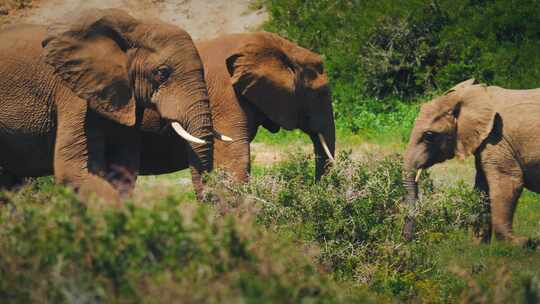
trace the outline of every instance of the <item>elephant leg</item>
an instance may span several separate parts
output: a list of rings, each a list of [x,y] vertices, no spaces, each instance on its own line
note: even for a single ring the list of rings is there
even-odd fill
[[[140,158],[134,156],[139,156],[138,151],[133,151],[123,148],[119,149],[115,148],[107,150],[113,152],[107,156],[107,165],[106,178],[119,192],[121,196],[130,196],[134,189],[138,175],[139,162]]]
[[[486,217],[485,214],[481,214],[480,222],[473,228],[473,239],[478,243],[488,243],[491,239],[492,234],[491,225],[491,220],[489,216],[489,209]],[[479,161],[479,157],[476,157],[476,173],[474,189],[482,194],[481,201],[480,203],[485,206],[485,205],[489,206],[489,196],[488,198],[489,189],[485,174],[483,170]]]
[[[12,174],[8,172],[1,167],[0,168],[0,190],[9,190],[14,188],[22,184],[23,184],[23,180]]]
[[[119,202],[119,194],[111,184],[99,174],[105,171],[104,164],[105,162],[103,152],[104,140],[93,120],[87,116],[86,101],[78,98],[71,98],[68,102],[58,105],[58,119],[54,158],[54,175],[57,182],[74,187],[85,201],[95,195],[108,201]]]
[[[490,203],[492,228],[497,239],[507,240],[522,245],[528,241],[523,238],[519,238],[513,235],[512,227],[514,212],[519,198],[523,189],[523,183],[520,177],[497,171],[493,172],[486,172],[489,189],[489,197]]]
[[[11,190],[15,190],[19,187],[23,185],[26,181],[24,179],[16,176],[17,175],[12,174],[4,169],[5,168],[0,167],[0,191]],[[9,202],[8,198],[2,195],[0,195],[0,206]]]
[[[139,173],[140,161],[140,137],[137,131],[133,128],[115,125],[112,132],[107,132],[107,137],[105,149],[106,157],[105,155],[107,165],[105,175],[107,179],[119,192],[121,196],[130,196],[134,188]]]
[[[10,155],[13,155],[13,152],[6,148],[7,145],[2,141],[0,141],[0,146],[4,147],[0,151],[0,190],[10,190],[24,183],[24,180],[17,176],[8,170],[6,164],[9,164],[11,162],[15,163],[17,162],[10,161],[11,157],[7,157]]]
[[[13,189],[15,187],[21,183],[22,181],[15,176],[7,172],[1,167],[0,168],[0,191],[9,190]],[[8,202],[7,198],[3,197],[3,195],[0,195],[0,206],[7,203]]]

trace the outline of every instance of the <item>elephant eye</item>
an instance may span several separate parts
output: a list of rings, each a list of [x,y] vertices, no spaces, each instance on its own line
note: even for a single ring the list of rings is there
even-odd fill
[[[423,135],[423,141],[427,142],[428,143],[433,143],[436,139],[438,135],[437,133],[430,131],[426,131]]]
[[[154,79],[159,83],[163,83],[169,79],[171,73],[170,68],[166,66],[163,66],[154,71]]]

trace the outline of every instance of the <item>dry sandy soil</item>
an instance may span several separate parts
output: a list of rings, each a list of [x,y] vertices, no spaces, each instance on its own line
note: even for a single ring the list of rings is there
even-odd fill
[[[29,8],[18,10],[10,10],[8,23],[29,23],[48,24],[68,14],[72,14],[78,11],[90,8],[122,8],[137,18],[158,18],[162,20],[182,27],[188,31],[194,39],[211,38],[225,33],[242,32],[259,28],[268,16],[263,9],[253,9],[252,0],[34,0]],[[24,2],[24,0],[0,0],[0,6],[14,8],[16,2]]]

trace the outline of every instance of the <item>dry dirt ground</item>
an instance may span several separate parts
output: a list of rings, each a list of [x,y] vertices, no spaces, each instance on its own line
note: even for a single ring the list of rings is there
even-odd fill
[[[8,23],[30,23],[47,24],[68,14],[72,14],[78,11],[91,8],[122,8],[137,18],[158,18],[162,20],[182,27],[188,31],[194,39],[211,38],[225,33],[242,32],[259,28],[267,18],[267,12],[253,4],[253,0],[36,0],[32,1],[24,0],[0,0],[0,7],[4,7],[10,16]],[[29,7],[21,10],[14,9],[21,3],[29,3]]]

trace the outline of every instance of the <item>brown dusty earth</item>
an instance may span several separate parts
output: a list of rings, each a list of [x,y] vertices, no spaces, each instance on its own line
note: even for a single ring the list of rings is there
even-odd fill
[[[253,0],[82,0],[0,0],[0,7],[10,15],[6,23],[12,24],[17,23],[27,23],[48,24],[68,14],[72,14],[85,9],[94,8],[121,8],[137,18],[158,18],[162,20],[179,26],[187,30],[194,39],[212,38],[224,33],[243,32],[259,28],[267,18],[267,14],[264,9],[253,4]],[[20,3],[27,4],[28,8],[16,9]]]
[[[475,173],[474,163],[471,157],[463,161],[455,159],[436,165],[429,169],[430,174],[434,180],[435,186],[449,183],[454,184],[462,180],[468,185],[473,185]],[[307,144],[302,141],[298,141],[284,145],[271,145],[263,143],[251,143],[252,157],[255,165],[262,166],[268,166],[285,159],[290,152],[299,151],[306,153],[311,153],[313,149],[311,144]],[[350,151],[352,159],[359,160],[378,158],[398,153],[402,153],[404,149],[403,145],[399,144],[385,144],[381,145],[365,141],[350,143],[345,142],[348,138],[340,142],[339,137],[336,146],[336,155],[342,151]]]

